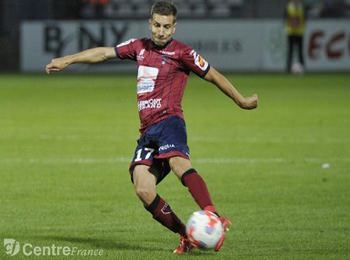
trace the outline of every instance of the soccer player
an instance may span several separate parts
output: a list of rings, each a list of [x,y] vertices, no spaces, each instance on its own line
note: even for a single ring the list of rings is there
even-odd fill
[[[76,54],[54,59],[45,68],[47,73],[59,71],[74,63],[95,63],[114,58],[135,60],[138,66],[137,85],[137,92],[138,108],[141,124],[140,130],[141,134],[130,166],[130,175],[137,195],[143,203],[146,210],[150,212],[155,220],[159,222],[170,230],[180,235],[180,243],[173,252],[177,254],[189,252],[193,247],[186,235],[185,226],[168,204],[156,191],[156,186],[172,170],[182,183],[189,191],[195,201],[201,209],[213,212],[219,216],[226,232],[231,223],[229,219],[219,215],[212,201],[205,182],[199,174],[192,166],[190,159],[184,118],[181,103],[188,75],[192,72],[214,84],[240,107],[244,109],[256,109],[258,99],[257,95],[246,97],[242,96],[232,84],[203,58],[190,47],[172,38],[176,28],[176,8],[171,2],[159,1],[152,5],[149,23],[152,38],[132,39],[113,47],[102,47],[89,49]],[[216,252],[220,249],[224,241],[224,235],[215,247]]]

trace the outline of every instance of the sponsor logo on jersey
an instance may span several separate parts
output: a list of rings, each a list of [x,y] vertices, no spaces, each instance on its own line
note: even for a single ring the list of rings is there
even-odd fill
[[[201,68],[203,68],[205,65],[205,61],[199,54],[198,57],[198,63]]]
[[[137,56],[137,61],[142,61],[144,59],[144,55],[145,49],[142,49]]]
[[[159,72],[158,68],[144,66],[140,65],[138,69],[137,84],[137,94],[139,94],[148,93],[153,91],[155,86],[155,82],[157,78]]]
[[[156,109],[161,108],[162,104],[161,103],[162,99],[160,98],[156,98],[158,99],[154,99],[142,100],[138,101],[138,111],[141,111],[145,109]]]
[[[165,55],[171,56],[175,55],[175,52],[171,52],[160,50],[160,54],[161,53]]]
[[[208,67],[209,65],[207,61],[200,55],[198,54],[194,51],[192,51],[191,54],[192,54],[194,58],[194,62],[196,66],[198,66],[201,70],[205,71]]]

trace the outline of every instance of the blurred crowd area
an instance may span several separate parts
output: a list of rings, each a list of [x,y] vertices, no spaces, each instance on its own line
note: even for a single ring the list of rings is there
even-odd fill
[[[42,20],[42,21],[55,20],[98,20],[147,19],[149,16],[149,9],[156,0],[0,0],[0,59],[3,61],[0,64],[0,71],[11,71],[18,70],[20,57],[20,37],[19,28],[23,21]],[[173,0],[178,9],[178,18],[195,20],[204,19],[279,19],[283,20],[285,8],[288,0]],[[307,19],[340,18],[350,18],[350,0],[304,0]]]
[[[23,19],[131,19],[140,19],[149,17],[149,10],[154,0],[55,0],[1,0],[0,5],[2,12],[13,13]],[[288,0],[172,0],[177,6],[180,18],[202,19],[205,18],[226,18],[230,19],[235,18],[245,18],[249,19],[260,18],[275,18],[282,17],[285,5]],[[350,0],[304,0],[306,7],[308,18],[327,18],[350,17]],[[1,16],[7,15],[3,13]]]

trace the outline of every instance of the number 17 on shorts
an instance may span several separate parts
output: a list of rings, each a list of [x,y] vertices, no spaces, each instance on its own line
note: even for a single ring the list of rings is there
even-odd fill
[[[133,162],[147,161],[151,161],[153,160],[153,156],[155,151],[155,149],[146,147],[145,147],[138,149],[135,153],[135,158],[134,156]]]

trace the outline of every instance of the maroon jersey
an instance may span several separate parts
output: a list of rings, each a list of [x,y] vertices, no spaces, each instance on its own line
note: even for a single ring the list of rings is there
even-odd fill
[[[153,43],[150,39],[144,38],[142,39],[132,39],[116,46],[115,50],[117,55],[120,59],[128,59],[135,60],[138,66],[137,85],[137,98],[139,115],[141,123],[140,131],[142,132],[149,126],[173,115],[183,118],[183,112],[181,103],[188,76],[192,71],[203,78],[209,70],[210,66],[207,62],[190,47],[176,40],[172,40],[165,46],[160,48]]]

